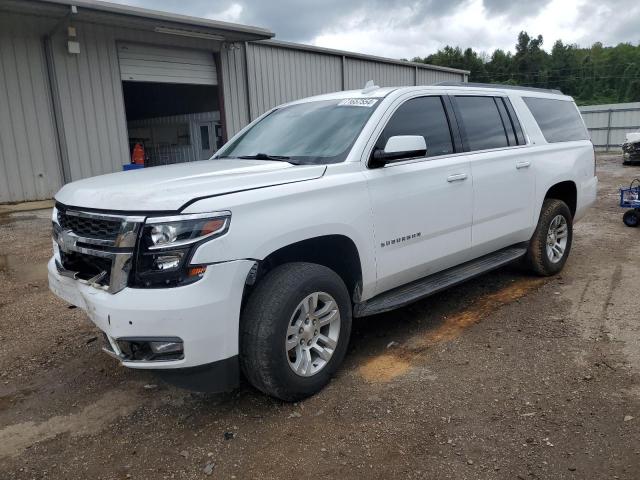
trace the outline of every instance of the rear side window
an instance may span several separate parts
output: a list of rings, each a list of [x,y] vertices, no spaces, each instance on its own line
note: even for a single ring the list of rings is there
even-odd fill
[[[376,144],[376,149],[384,149],[387,141],[390,137],[400,135],[419,135],[424,137],[427,147],[427,156],[435,156],[452,153],[454,149],[448,119],[440,96],[431,96],[410,99],[400,106],[393,115],[385,127]]]
[[[496,102],[493,97],[483,96],[457,96],[456,101],[466,139],[467,146],[470,151],[505,147],[509,146],[509,141],[503,120],[501,116]]]
[[[588,133],[574,103],[569,101],[530,97],[523,97],[524,101],[536,120],[547,142],[552,143],[589,139]]]

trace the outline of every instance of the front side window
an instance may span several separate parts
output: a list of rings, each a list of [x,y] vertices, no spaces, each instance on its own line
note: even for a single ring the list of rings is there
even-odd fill
[[[507,147],[509,144],[507,133],[496,102],[493,97],[485,96],[457,96],[456,100],[466,138],[467,146],[470,151]]]
[[[376,98],[357,98],[307,102],[276,109],[251,127],[241,136],[228,145],[214,158],[249,158],[281,160],[296,164],[325,164],[343,162],[364,126],[381,100]]]
[[[376,144],[376,149],[384,149],[387,141],[390,137],[400,135],[419,135],[424,137],[427,147],[427,157],[453,153],[453,142],[447,116],[440,96],[431,96],[409,99],[396,110],[384,129]]]
[[[549,99],[545,98],[522,97],[537,122],[547,142],[551,143],[572,141],[577,140],[588,140],[589,136],[578,111],[574,103],[570,101]]]

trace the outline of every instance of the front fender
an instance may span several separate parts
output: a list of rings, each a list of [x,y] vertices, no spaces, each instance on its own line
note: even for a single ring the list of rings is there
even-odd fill
[[[360,256],[363,280],[363,294],[374,284],[376,278],[372,220],[365,180],[359,171],[316,180],[251,191],[204,200],[192,206],[199,211],[229,210],[233,213],[228,233],[202,245],[195,252],[191,262],[195,264],[205,264],[242,259],[262,260],[275,251],[297,242],[326,235],[342,235],[352,240]]]

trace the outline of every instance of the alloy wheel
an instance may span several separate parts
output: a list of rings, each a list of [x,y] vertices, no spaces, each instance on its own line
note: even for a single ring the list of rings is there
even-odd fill
[[[331,358],[337,346],[340,332],[340,312],[337,303],[333,297],[325,292],[314,292],[304,298],[298,305],[292,315],[289,322],[285,344],[286,351],[290,368],[298,375],[305,377],[309,377],[314,375],[324,368]]]

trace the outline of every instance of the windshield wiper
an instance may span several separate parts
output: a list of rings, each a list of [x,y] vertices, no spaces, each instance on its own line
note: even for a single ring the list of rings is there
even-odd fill
[[[263,153],[258,153],[254,155],[246,155],[237,157],[237,158],[244,159],[269,160],[282,161],[289,161],[290,157],[286,156],[274,155],[270,155]],[[294,162],[289,162],[292,163]]]

